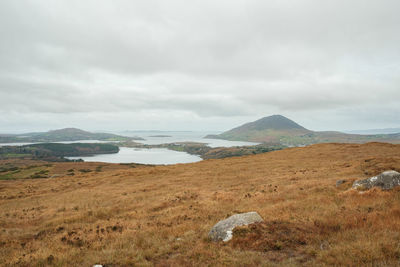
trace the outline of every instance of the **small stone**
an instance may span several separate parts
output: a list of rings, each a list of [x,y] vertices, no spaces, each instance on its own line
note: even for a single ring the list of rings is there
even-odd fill
[[[322,250],[326,250],[330,248],[330,246],[329,241],[328,243],[325,239],[320,245],[320,249]]]
[[[337,181],[336,182],[336,187],[338,187],[342,184],[348,182],[345,180],[339,180]]]
[[[213,227],[210,231],[208,235],[211,240],[216,241],[221,240],[225,242],[229,241],[232,237],[233,229],[238,226],[248,225],[254,223],[263,221],[262,217],[256,212],[249,212],[247,213],[235,214],[224,220],[220,221],[216,224]]]

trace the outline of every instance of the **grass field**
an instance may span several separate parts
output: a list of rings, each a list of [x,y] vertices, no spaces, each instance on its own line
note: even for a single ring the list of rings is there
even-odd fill
[[[330,266],[395,266],[400,264],[400,190],[384,191],[374,189],[364,192],[349,190],[354,180],[368,177],[389,169],[400,171],[400,145],[371,143],[363,145],[345,144],[322,144],[299,148],[293,148],[257,155],[206,161],[190,164],[180,164],[169,166],[145,166],[96,163],[54,163],[49,169],[49,175],[58,177],[45,179],[21,179],[0,181],[0,265],[37,266],[90,266],[96,263],[111,266],[258,266]],[[262,223],[236,229],[232,240],[226,243],[211,242],[207,237],[208,231],[216,223],[234,213],[256,211],[266,220]],[[334,183],[341,178],[349,181],[337,188]],[[39,162],[25,162],[25,167]],[[78,171],[90,168],[90,172]]]

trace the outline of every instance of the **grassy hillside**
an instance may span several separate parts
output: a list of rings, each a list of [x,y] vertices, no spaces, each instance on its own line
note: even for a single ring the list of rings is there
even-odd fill
[[[114,164],[101,164],[101,171],[80,172],[76,169],[94,168],[98,163],[54,163],[50,168],[53,174],[59,173],[59,178],[0,181],[0,265],[41,266],[46,265],[91,266],[95,263],[112,266],[294,266],[304,265],[321,266],[398,266],[400,253],[400,189],[385,192],[375,189],[361,193],[348,189],[354,180],[368,177],[389,169],[400,171],[400,145],[370,143],[365,145],[347,144],[322,144],[301,148],[293,148],[257,155],[168,166],[133,166]],[[227,243],[213,243],[207,237],[207,233],[215,223],[235,213],[256,211],[265,219],[264,223],[235,230],[233,239]],[[337,188],[334,182],[345,178],[348,182]],[[75,170],[75,175],[70,176],[65,173],[70,169]]]
[[[274,115],[252,122],[251,122],[230,130],[218,135],[209,135],[205,138],[211,138],[241,141],[249,141],[284,145],[289,146],[301,146],[320,143],[329,143],[333,142],[348,143],[384,142],[395,143],[400,143],[400,133],[396,134],[383,134],[369,135],[349,134],[331,131],[321,132],[312,131],[305,128],[285,117],[280,115]]]
[[[137,140],[142,138],[134,137],[127,137],[113,134],[105,133],[93,133],[74,128],[66,128],[64,129],[54,130],[46,132],[29,133],[17,135],[0,135],[0,143],[21,142],[49,142],[68,141],[91,140],[116,141],[120,141]]]

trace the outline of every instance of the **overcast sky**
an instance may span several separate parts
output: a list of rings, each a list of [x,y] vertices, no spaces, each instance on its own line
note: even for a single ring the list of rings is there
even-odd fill
[[[0,0],[0,132],[19,132],[74,127],[90,130],[131,130],[148,129],[171,130],[226,130],[243,123],[274,114],[282,114],[313,130],[341,130],[400,127],[400,0],[369,0],[269,0],[183,1],[87,0]]]

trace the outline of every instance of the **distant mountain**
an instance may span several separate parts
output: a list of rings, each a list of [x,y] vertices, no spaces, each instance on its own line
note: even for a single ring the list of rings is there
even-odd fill
[[[74,128],[65,128],[63,129],[54,130],[46,132],[39,132],[29,133],[14,135],[4,135],[0,136],[0,143],[21,142],[52,142],[69,141],[90,140],[113,141],[121,141],[136,140],[140,138],[128,137],[107,133],[93,133],[85,131],[80,129]]]
[[[281,115],[271,115],[273,116],[265,117],[263,118],[253,122],[247,123],[239,127],[233,129],[229,132],[239,132],[251,130],[255,130],[259,131],[266,130],[274,130],[293,131],[310,132],[310,131],[291,120]]]
[[[382,129],[373,129],[361,130],[357,130],[345,131],[345,133],[354,134],[393,134],[400,133],[400,128],[386,128]]]
[[[274,143],[280,143],[280,138],[283,136],[302,136],[313,132],[301,126],[295,122],[281,115],[272,115],[274,116],[265,117],[253,122],[247,123],[245,124],[218,135],[208,135],[207,138],[213,138],[230,140],[245,141],[263,142]]]
[[[333,131],[319,132],[308,130],[295,122],[281,115],[272,115],[274,116],[265,117],[256,121],[248,123],[230,130],[218,135],[209,135],[205,138],[212,138],[236,141],[247,141],[285,145],[290,146],[300,146],[318,143],[338,142],[341,143],[362,143],[375,141],[396,143],[400,143],[400,134],[374,135],[365,135],[349,134]]]

